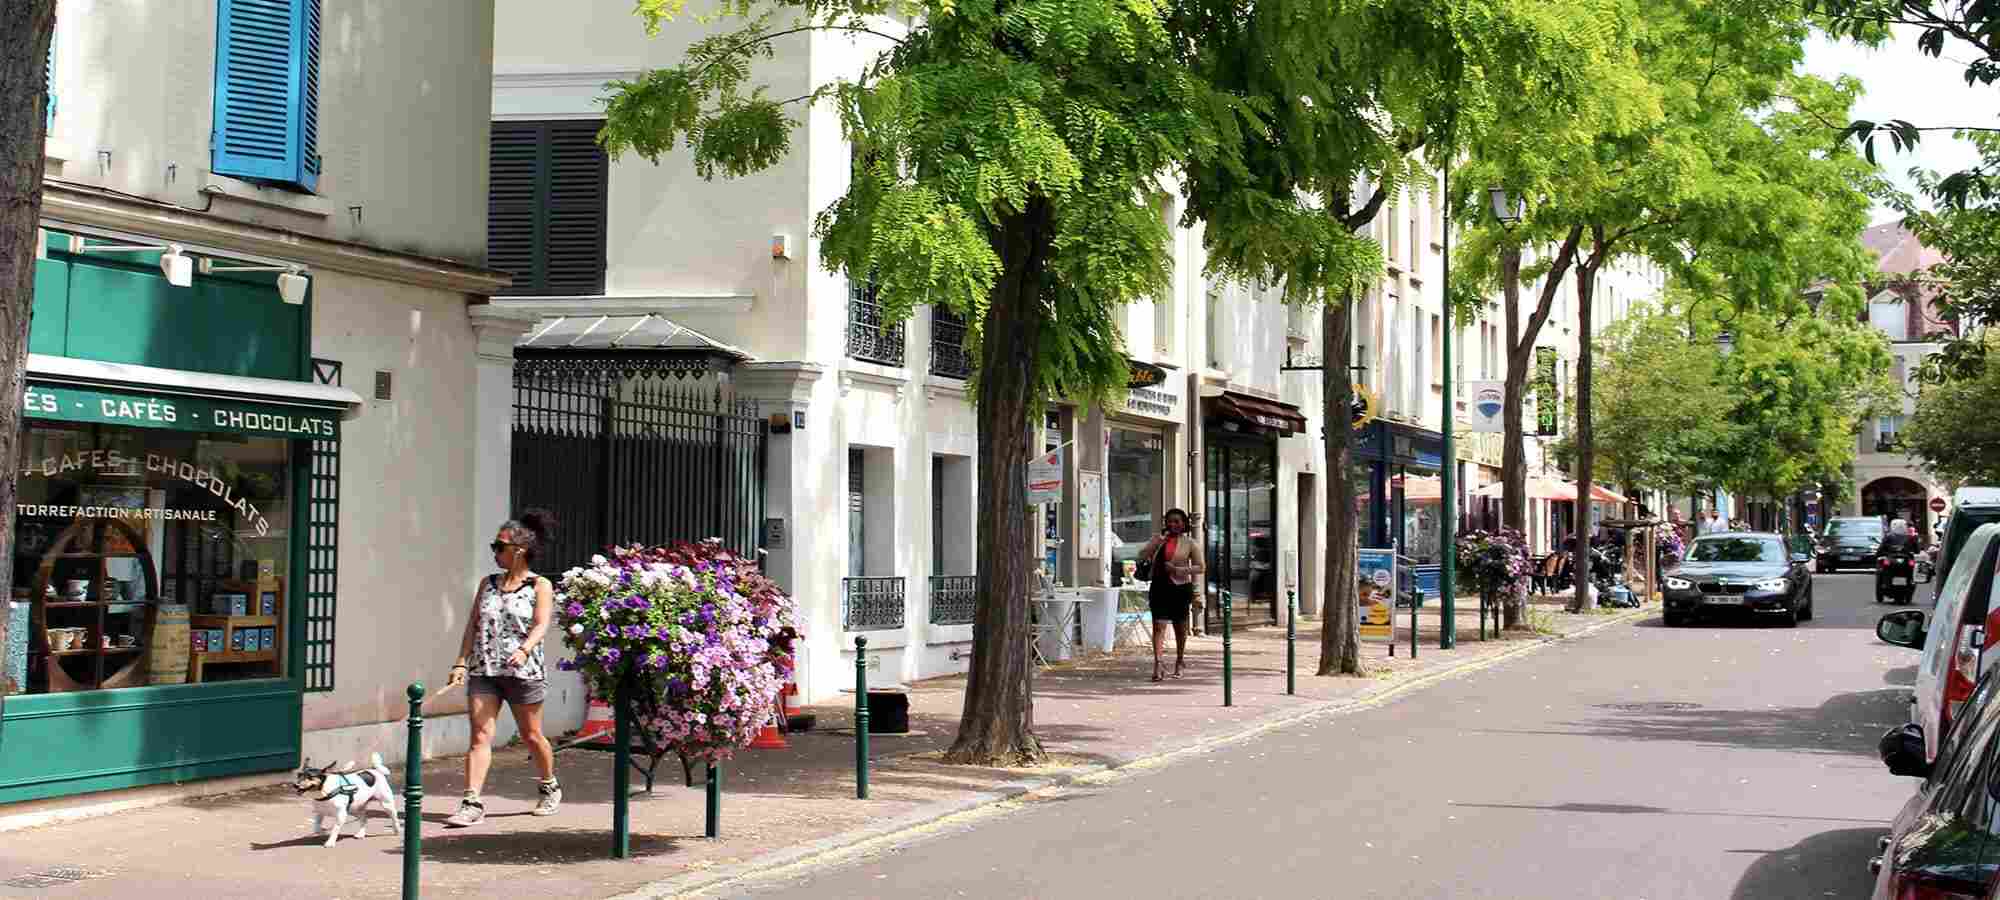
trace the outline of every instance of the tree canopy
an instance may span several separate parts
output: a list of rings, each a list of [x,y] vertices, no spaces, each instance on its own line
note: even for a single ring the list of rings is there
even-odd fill
[[[1921,458],[1928,469],[1947,482],[1989,485],[2000,484],[2000,416],[1995,415],[1994,397],[2000,389],[2000,370],[1984,366],[1970,375],[1923,386],[1913,414],[1897,435],[1905,450]]]

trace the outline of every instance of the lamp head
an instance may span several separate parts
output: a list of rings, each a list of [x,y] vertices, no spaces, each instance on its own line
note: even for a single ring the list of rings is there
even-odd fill
[[[168,251],[161,256],[159,264],[162,272],[170,285],[177,287],[191,287],[194,265],[194,260],[183,253],[182,247],[176,244],[169,246]]]
[[[1495,185],[1488,189],[1491,210],[1495,219],[1504,227],[1511,227],[1519,223],[1525,216],[1525,199],[1518,196],[1510,196],[1505,188]]]
[[[295,268],[276,276],[276,286],[282,300],[287,304],[298,305],[303,303],[307,292],[308,280],[299,269]]]
[[[1734,346],[1734,341],[1732,333],[1726,330],[1719,333],[1716,338],[1716,343],[1718,351],[1723,357],[1728,357],[1732,353]]]

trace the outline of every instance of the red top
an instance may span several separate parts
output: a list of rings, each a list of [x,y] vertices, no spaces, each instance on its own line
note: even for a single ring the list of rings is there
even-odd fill
[[[1169,535],[1163,547],[1162,560],[1171,561],[1174,557],[1178,537],[1175,535]]]

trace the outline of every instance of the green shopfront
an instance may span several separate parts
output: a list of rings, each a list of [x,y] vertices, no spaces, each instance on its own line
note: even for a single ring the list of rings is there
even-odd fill
[[[50,222],[37,268],[19,466],[19,489],[0,710],[0,803],[135,786],[285,769],[299,759],[303,692],[330,688],[341,420],[360,400],[310,357],[310,302],[286,303],[275,284],[283,263],[176,245],[144,236],[73,232]],[[176,286],[163,273],[162,254],[187,255]]]

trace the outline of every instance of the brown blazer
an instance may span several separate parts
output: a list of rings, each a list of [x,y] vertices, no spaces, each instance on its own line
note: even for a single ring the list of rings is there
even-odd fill
[[[1154,559],[1154,555],[1159,552],[1166,539],[1164,535],[1156,534],[1142,549],[1138,559],[1153,559],[1155,566],[1166,566],[1169,562],[1182,565],[1193,564],[1194,570],[1184,579],[1176,575],[1171,579],[1174,584],[1194,584],[1205,570],[1199,535],[1191,530],[1178,536],[1173,554],[1168,558]]]

